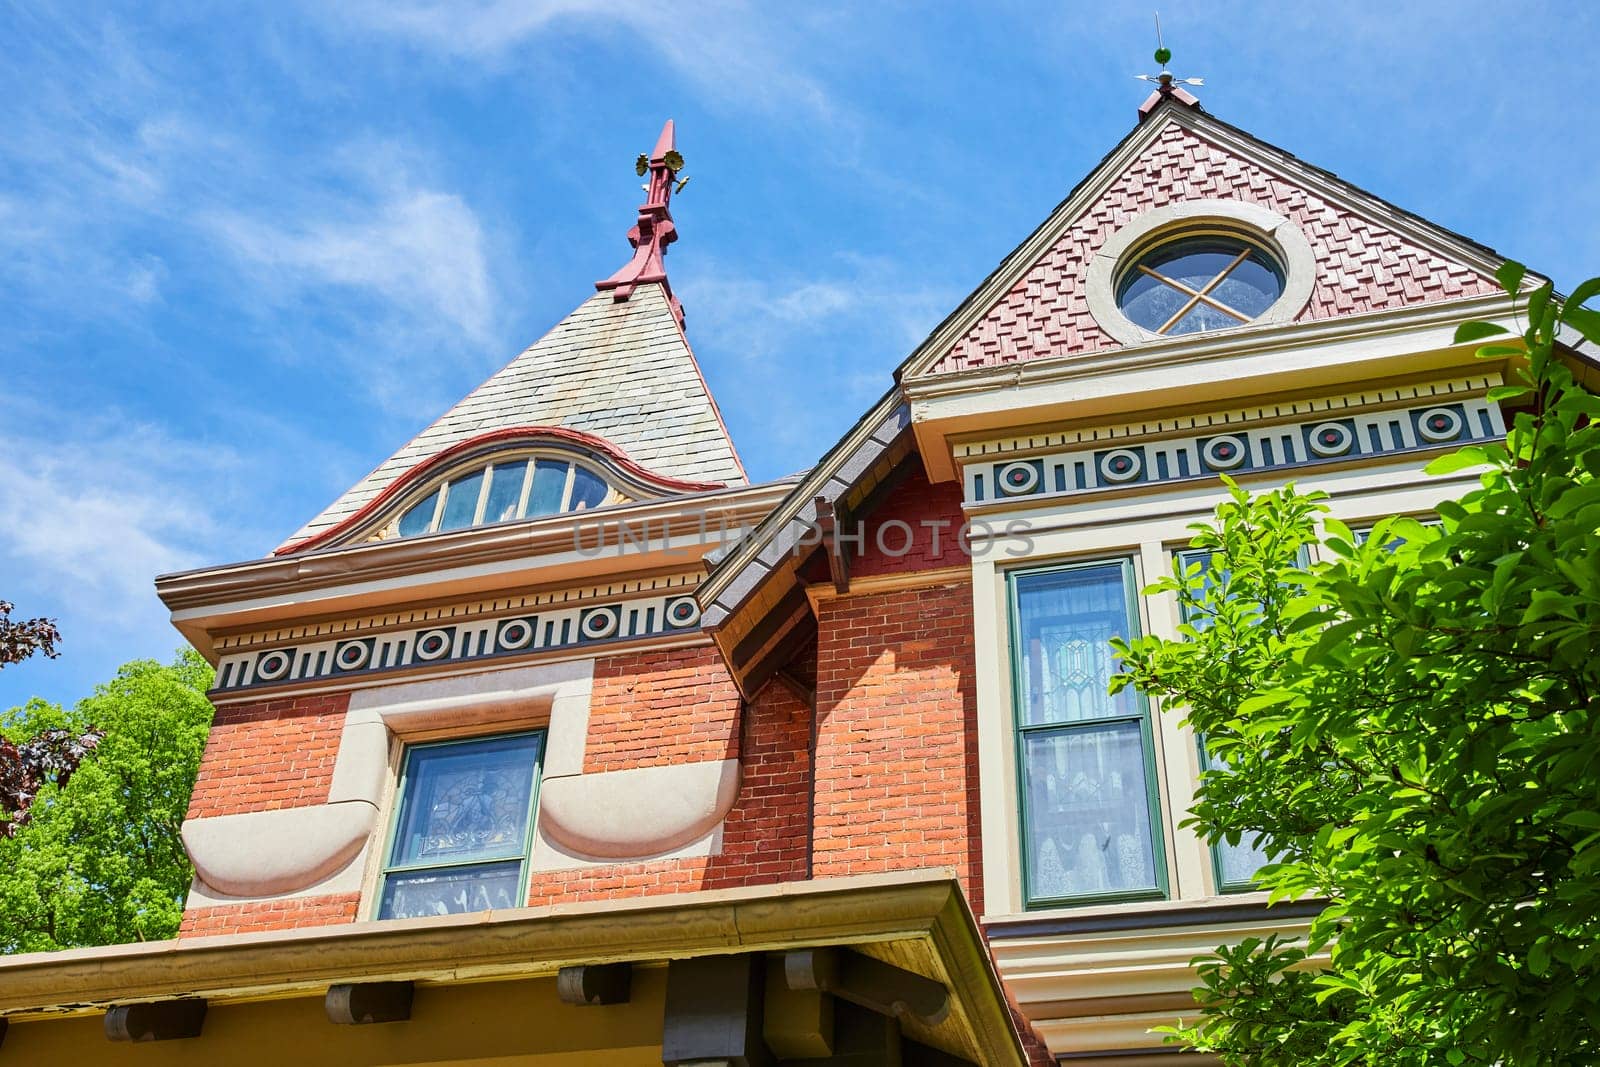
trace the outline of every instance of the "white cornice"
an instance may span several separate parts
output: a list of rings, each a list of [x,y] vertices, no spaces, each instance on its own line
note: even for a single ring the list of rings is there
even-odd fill
[[[427,536],[275,557],[159,577],[156,590],[171,611],[173,622],[195,646],[208,654],[215,635],[344,615],[371,615],[430,602],[482,600],[500,594],[556,587],[626,582],[646,575],[704,569],[704,556],[755,527],[792,487],[791,482],[779,482]]]

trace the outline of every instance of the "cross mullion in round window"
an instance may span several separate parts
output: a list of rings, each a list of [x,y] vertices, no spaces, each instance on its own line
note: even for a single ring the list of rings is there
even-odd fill
[[[1268,310],[1284,292],[1283,272],[1274,259],[1258,246],[1232,235],[1206,235],[1183,238],[1158,245],[1143,254],[1126,270],[1117,290],[1117,305],[1129,320],[1154,334],[1172,336],[1239,326],[1254,320]]]

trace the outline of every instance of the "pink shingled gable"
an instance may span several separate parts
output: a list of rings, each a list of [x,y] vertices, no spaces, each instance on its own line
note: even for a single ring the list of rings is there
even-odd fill
[[[1377,221],[1362,217],[1228,152],[1175,123],[1168,126],[1078,220],[973,327],[936,362],[928,373],[938,374],[1056,356],[1084,354],[1120,346],[1092,317],[1084,291],[1086,271],[1093,254],[1114,232],[1143,211],[1189,199],[1233,199],[1258,204],[1288,218],[1301,228],[1314,250],[1319,273],[1310,299],[1298,322],[1497,292],[1495,282],[1473,269],[1420,248]]]

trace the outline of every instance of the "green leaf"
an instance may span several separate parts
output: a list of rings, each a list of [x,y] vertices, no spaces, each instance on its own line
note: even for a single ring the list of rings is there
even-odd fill
[[[1425,473],[1432,475],[1440,475],[1449,474],[1470,467],[1483,465],[1486,461],[1484,449],[1478,446],[1469,446],[1452,453],[1438,457],[1425,466]]]
[[[1586,308],[1568,308],[1563,315],[1563,320],[1581,332],[1586,339],[1592,342],[1600,343],[1600,313]]]
[[[1455,335],[1455,343],[1467,343],[1491,336],[1502,335],[1509,333],[1503,326],[1492,323],[1481,321],[1470,321],[1461,324],[1457,327]]]
[[[1526,268],[1521,264],[1515,261],[1507,260],[1495,271],[1495,276],[1505,292],[1514,295],[1518,293],[1526,273]]]
[[[1600,293],[1600,278],[1591,278],[1579,284],[1567,298],[1563,305],[1562,312],[1562,320],[1567,322],[1567,312],[1571,309],[1578,309]]]
[[[1486,395],[1486,399],[1492,402],[1515,399],[1533,394],[1533,390],[1529,386],[1511,385],[1502,385],[1490,389]]]

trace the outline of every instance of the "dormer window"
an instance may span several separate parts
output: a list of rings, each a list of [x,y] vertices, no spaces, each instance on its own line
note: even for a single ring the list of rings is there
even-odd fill
[[[433,490],[402,512],[394,527],[394,536],[408,537],[518,519],[582,510],[627,499],[594,470],[568,459],[534,454],[501,459],[460,473],[437,485]]]

